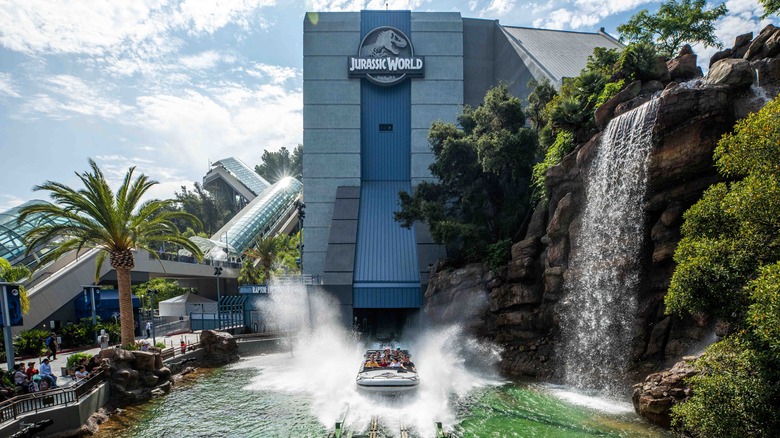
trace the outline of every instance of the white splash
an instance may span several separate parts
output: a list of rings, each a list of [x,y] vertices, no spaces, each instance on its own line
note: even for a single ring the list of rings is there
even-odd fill
[[[366,431],[373,416],[378,418],[386,433],[398,433],[402,424],[426,436],[432,435],[435,420],[448,425],[456,424],[456,414],[451,402],[454,398],[463,397],[475,388],[501,384],[491,367],[498,361],[498,349],[466,337],[457,326],[424,330],[400,340],[400,345],[409,350],[419,373],[421,384],[415,393],[396,397],[376,396],[358,392],[355,380],[366,346],[359,342],[342,326],[337,304],[326,298],[326,294],[314,292],[308,298],[303,286],[289,286],[275,300],[279,310],[277,323],[281,326],[307,325],[308,313],[304,303],[311,300],[313,329],[307,332],[301,331],[290,352],[256,357],[240,363],[237,367],[257,368],[259,373],[245,389],[255,391],[271,391],[307,395],[314,415],[326,428],[332,428],[348,410],[345,426],[357,431]]]

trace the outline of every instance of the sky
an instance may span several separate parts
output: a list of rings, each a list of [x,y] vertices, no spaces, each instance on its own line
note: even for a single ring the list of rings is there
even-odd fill
[[[358,11],[362,9],[409,9],[415,11],[458,11],[465,17],[498,19],[502,24],[593,32],[602,27],[617,37],[616,27],[641,9],[656,10],[661,2],[644,0],[454,0],[310,0],[306,1],[262,0],[177,1],[173,0],[1,0],[0,7],[0,212],[31,199],[46,199],[46,193],[33,191],[34,186],[49,180],[79,187],[75,173],[88,170],[88,158],[95,160],[116,188],[130,165],[159,182],[149,196],[168,199],[183,186],[201,180],[211,162],[233,155],[252,167],[259,162],[264,150],[291,149],[303,140],[302,44],[304,15],[308,11]],[[763,10],[756,0],[728,0],[729,14],[716,23],[716,35],[730,48],[736,35],[759,30],[778,17],[760,20]],[[693,46],[702,65],[718,49]]]

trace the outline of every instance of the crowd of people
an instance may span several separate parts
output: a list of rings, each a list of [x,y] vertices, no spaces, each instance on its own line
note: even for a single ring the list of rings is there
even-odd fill
[[[36,362],[32,361],[28,362],[26,368],[24,362],[14,365],[13,371],[8,373],[15,388],[6,387],[0,388],[0,401],[18,394],[38,392],[59,387],[57,385],[58,378],[53,372],[50,363],[50,359],[47,357],[42,360],[39,368],[36,368]],[[83,357],[75,367],[75,372],[73,378],[77,383],[89,378],[100,369],[100,355],[95,355],[90,358]]]
[[[390,347],[386,347],[383,351],[371,351],[366,355],[366,359],[364,365],[364,369],[379,368],[397,368],[410,371],[417,372],[416,368],[407,351],[403,351],[399,348],[393,351]]]

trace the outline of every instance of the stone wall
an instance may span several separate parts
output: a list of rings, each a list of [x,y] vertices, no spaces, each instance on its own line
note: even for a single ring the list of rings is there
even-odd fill
[[[756,98],[754,78],[759,77],[763,92],[774,97],[780,88],[780,29],[770,25],[754,39],[748,34],[737,38],[734,47],[714,56],[707,78],[702,78],[693,53],[687,45],[677,57],[660,65],[655,78],[633,83],[596,111],[596,123],[602,130],[611,119],[642,104],[659,92],[661,101],[654,130],[654,146],[649,159],[649,188],[643,205],[646,221],[641,258],[642,276],[639,291],[638,327],[633,344],[631,377],[635,381],[700,349],[713,340],[715,322],[703,315],[691,319],[666,315],[663,300],[675,266],[672,257],[679,241],[684,212],[699,199],[703,191],[720,178],[713,165],[712,153],[722,134],[731,130],[736,120],[761,107],[764,102]],[[559,332],[557,305],[564,297],[570,247],[581,227],[580,218],[584,205],[587,170],[599,146],[600,132],[573,151],[547,173],[548,202],[537,205],[524,238],[512,246],[512,257],[507,267],[494,274],[479,263],[456,270],[444,269],[440,262],[434,268],[426,295],[425,312],[436,322],[465,322],[473,333],[490,339],[505,347],[500,369],[509,376],[526,375],[555,380],[557,370],[555,353]]]

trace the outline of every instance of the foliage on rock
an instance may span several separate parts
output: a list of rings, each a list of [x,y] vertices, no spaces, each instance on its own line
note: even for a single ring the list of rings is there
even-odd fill
[[[666,56],[672,56],[677,53],[684,44],[702,43],[706,47],[722,47],[715,34],[715,22],[729,11],[724,3],[710,9],[704,9],[707,5],[706,0],[671,0],[662,4],[656,14],[651,14],[645,9],[632,16],[627,23],[619,25],[617,29],[620,34],[621,41],[651,43],[656,45],[660,53]]]
[[[559,131],[555,141],[547,150],[544,160],[534,164],[532,180],[533,193],[534,199],[546,199],[547,195],[546,188],[546,173],[552,167],[560,163],[564,156],[573,150],[575,145],[573,134],[567,131]]]
[[[516,233],[529,209],[531,169],[537,146],[536,135],[532,129],[525,127],[525,116],[518,98],[510,95],[506,85],[501,85],[488,91],[483,104],[476,108],[466,107],[458,117],[458,125],[436,121],[429,130],[429,140],[435,160],[429,168],[436,181],[419,183],[413,194],[399,192],[401,210],[395,214],[395,219],[407,228],[417,221],[427,222],[436,243],[452,243],[450,250],[465,249],[460,255],[470,260],[480,259],[486,252],[489,244],[512,237]]]
[[[682,239],[675,254],[676,267],[666,299],[667,311],[676,313],[703,312],[714,315],[730,323],[733,329],[726,339],[711,346],[697,364],[700,374],[690,379],[695,393],[689,400],[673,408],[674,421],[678,428],[697,436],[769,436],[780,427],[780,418],[774,413],[780,396],[780,267],[780,163],[780,98],[776,98],[756,113],[737,123],[734,133],[725,135],[719,143],[715,153],[717,167],[721,173],[733,181],[714,185],[707,190],[702,199],[685,213]]]

